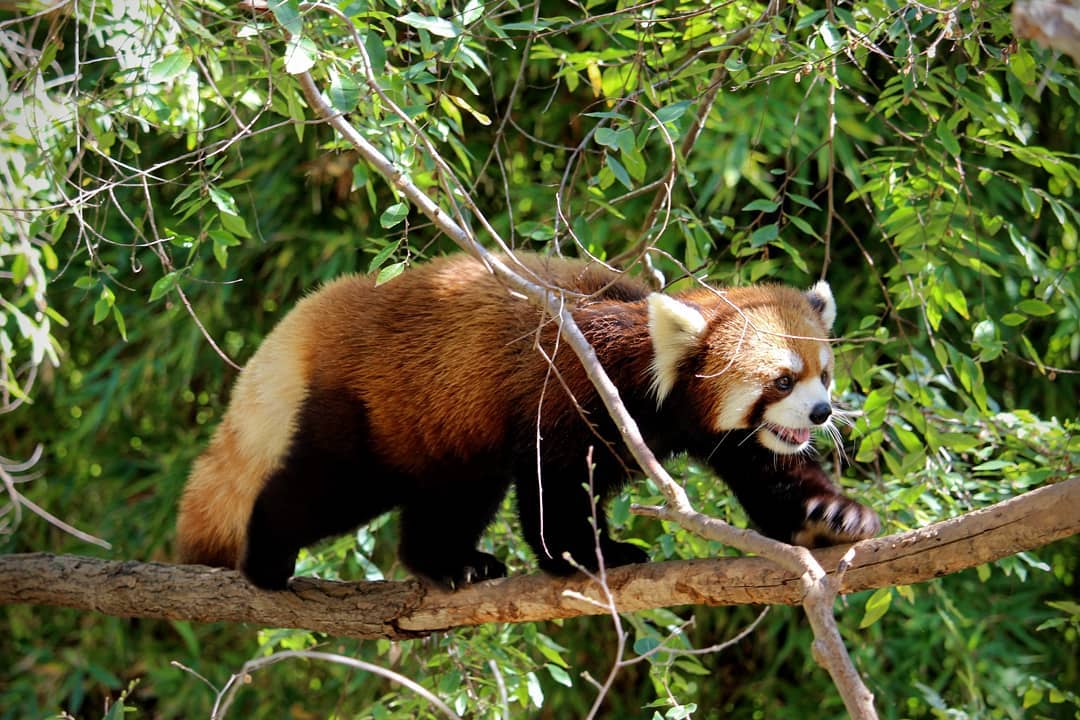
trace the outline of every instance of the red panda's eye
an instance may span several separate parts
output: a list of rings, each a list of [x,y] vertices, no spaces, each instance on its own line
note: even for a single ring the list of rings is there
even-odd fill
[[[828,386],[829,384],[829,374],[827,370],[821,373],[821,381],[823,385]]]
[[[794,378],[790,375],[785,374],[776,379],[774,384],[777,389],[783,392],[788,392],[794,387]]]

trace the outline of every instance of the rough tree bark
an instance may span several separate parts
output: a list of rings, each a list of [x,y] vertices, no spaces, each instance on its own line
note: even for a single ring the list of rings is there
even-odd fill
[[[337,636],[404,639],[453,628],[492,622],[524,622],[607,613],[599,587],[587,578],[558,579],[540,575],[519,576],[477,584],[452,593],[430,588],[417,581],[345,583],[295,577],[288,592],[266,592],[255,589],[234,571],[159,563],[119,562],[94,558],[36,553],[0,556],[0,604],[26,603],[69,607],[125,617],[182,619],[203,622],[245,622],[263,626],[305,628]],[[1080,533],[1080,476],[1057,484],[1046,486],[1001,503],[923,528],[859,543],[852,564],[841,579],[841,593],[930,580]],[[801,604],[802,588],[796,575],[763,558],[748,557],[651,563],[612,569],[606,576],[617,606],[623,612],[675,605]],[[832,572],[845,549],[831,548],[814,552],[823,567]],[[598,605],[574,597],[575,592],[596,600]]]

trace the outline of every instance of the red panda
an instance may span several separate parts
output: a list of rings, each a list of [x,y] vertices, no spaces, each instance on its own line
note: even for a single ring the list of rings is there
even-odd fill
[[[598,566],[598,546],[608,567],[648,560],[642,548],[609,539],[602,511],[594,517],[587,454],[592,447],[592,493],[606,499],[632,476],[637,468],[578,360],[560,341],[554,323],[526,300],[511,292],[478,260],[462,255],[431,260],[378,287],[371,277],[341,277],[301,301],[269,334],[236,381],[227,411],[207,450],[196,460],[182,497],[177,527],[181,561],[239,568],[257,587],[284,589],[301,548],[327,536],[346,532],[394,508],[401,508],[399,557],[414,574],[451,586],[505,575],[505,565],[475,547],[510,485],[515,484],[521,528],[542,569],[560,575]],[[855,541],[878,533],[876,513],[841,494],[809,453],[812,429],[828,424],[833,356],[827,340],[837,311],[830,287],[822,281],[806,292],[775,285],[716,290],[702,287],[672,296],[651,292],[644,284],[595,263],[521,254],[521,267],[548,286],[563,290],[566,303],[656,454],[664,456],[685,452],[707,463],[726,481],[756,525],[772,537],[809,546]]]

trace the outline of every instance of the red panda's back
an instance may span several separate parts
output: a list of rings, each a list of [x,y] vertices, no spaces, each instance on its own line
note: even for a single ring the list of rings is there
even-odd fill
[[[377,288],[369,276],[340,277],[301,301],[272,331],[246,365],[234,387],[228,410],[207,451],[196,461],[182,499],[178,529],[182,560],[236,567],[252,507],[267,478],[283,462],[305,401],[314,394],[335,397],[333,412],[363,412],[369,437],[362,439],[389,466],[413,475],[435,474],[445,462],[487,455],[506,447],[513,420],[526,407],[535,409],[548,367],[533,346],[544,318],[532,304],[512,293],[479,262],[462,254],[420,264]],[[618,277],[594,264],[588,267],[576,261],[524,256],[527,269],[555,285],[588,293],[597,292]],[[555,329],[549,320],[543,331],[549,339]],[[626,284],[625,292],[636,293],[636,285]]]

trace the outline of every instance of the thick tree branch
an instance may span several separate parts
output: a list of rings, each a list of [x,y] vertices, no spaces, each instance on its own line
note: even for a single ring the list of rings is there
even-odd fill
[[[245,622],[263,626],[304,628],[338,636],[403,639],[458,627],[494,622],[525,622],[606,613],[603,590],[586,578],[558,579],[540,575],[518,576],[474,585],[452,593],[432,589],[417,581],[348,583],[296,578],[287,592],[266,592],[255,589],[234,572],[197,566],[111,561],[93,558],[35,553],[0,556],[0,604],[28,603],[76,608],[124,617],[183,619],[201,622]],[[922,529],[861,542],[839,585],[840,593],[927,581],[1080,533],[1080,476]],[[607,574],[608,585],[619,611],[626,612],[677,605],[803,604],[805,589],[796,574],[762,558],[748,557],[652,563],[611,569]],[[845,549],[831,548],[813,552],[821,565],[832,573]],[[595,604],[572,597],[575,592],[599,601]]]

